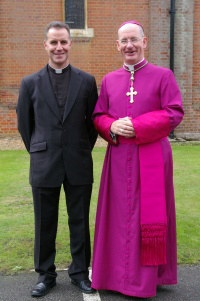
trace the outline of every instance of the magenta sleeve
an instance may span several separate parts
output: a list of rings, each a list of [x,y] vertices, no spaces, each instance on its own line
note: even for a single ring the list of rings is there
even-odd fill
[[[149,112],[145,114],[141,115],[134,119],[132,119],[132,121],[136,136],[135,142],[138,144],[150,143],[163,138],[169,135],[170,131],[170,122],[169,117],[166,111],[162,110],[158,111]]]
[[[106,86],[106,78],[105,76],[102,82],[100,94],[94,111],[93,116],[93,121],[96,129],[100,136],[108,142],[112,144],[117,144],[117,142],[114,142],[110,135],[110,129],[111,125],[116,119],[110,116],[108,112],[109,110],[109,100],[107,95]]]
[[[98,115],[94,120],[94,124],[97,131],[101,137],[111,144],[117,145],[117,140],[116,142],[111,138],[110,133],[110,127],[113,122],[116,120],[106,115]]]

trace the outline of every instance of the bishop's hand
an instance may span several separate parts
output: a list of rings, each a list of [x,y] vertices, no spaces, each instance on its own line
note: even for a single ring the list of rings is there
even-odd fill
[[[115,134],[115,135],[119,135],[123,136],[127,138],[135,137],[135,134],[132,122],[130,117],[123,117],[125,118],[120,118],[112,123],[112,124],[110,128],[111,132]]]

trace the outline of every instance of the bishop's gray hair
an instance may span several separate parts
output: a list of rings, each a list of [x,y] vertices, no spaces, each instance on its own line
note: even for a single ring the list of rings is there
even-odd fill
[[[142,26],[135,24],[139,27],[141,36],[143,39],[145,35],[144,36],[144,31],[142,27],[140,27]],[[119,32],[121,28],[121,26],[118,31],[118,40],[119,38]],[[130,24],[132,24],[131,22]],[[128,23],[127,22],[127,24],[128,24]]]

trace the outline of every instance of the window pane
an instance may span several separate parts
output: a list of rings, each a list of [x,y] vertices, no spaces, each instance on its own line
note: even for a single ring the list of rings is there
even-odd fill
[[[85,27],[85,19],[84,0],[65,0],[65,22],[73,29],[84,29]]]

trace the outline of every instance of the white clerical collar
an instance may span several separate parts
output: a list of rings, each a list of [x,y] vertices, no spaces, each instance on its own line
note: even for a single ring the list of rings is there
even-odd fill
[[[53,69],[56,74],[63,74],[61,73],[65,72],[66,68],[70,65],[69,64],[63,68],[62,69],[58,69],[54,68],[49,64],[50,68]]]
[[[134,70],[134,66],[135,66],[139,64],[144,61],[144,57],[140,62],[136,63],[137,64],[129,65],[124,63],[125,67],[126,65],[130,71]]]

